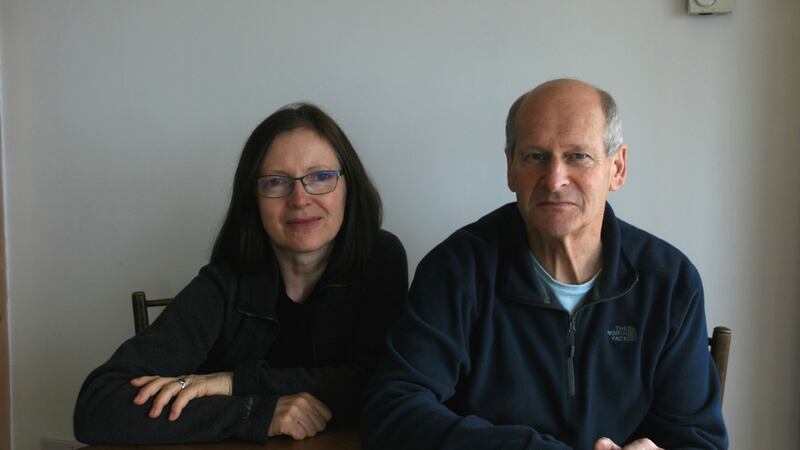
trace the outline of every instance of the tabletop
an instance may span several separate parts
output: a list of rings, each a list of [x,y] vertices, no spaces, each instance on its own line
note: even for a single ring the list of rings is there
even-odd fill
[[[360,450],[360,439],[358,430],[354,428],[341,428],[339,429],[328,429],[314,437],[297,441],[285,436],[268,439],[267,444],[258,444],[232,441],[209,443],[177,444],[147,445],[95,445],[83,448],[86,450],[187,450],[191,449],[212,450],[253,450],[257,449],[276,450]]]

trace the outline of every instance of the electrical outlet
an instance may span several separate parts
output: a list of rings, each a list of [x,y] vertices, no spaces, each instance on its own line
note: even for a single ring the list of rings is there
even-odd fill
[[[734,6],[734,0],[687,0],[688,6],[688,14],[705,15],[732,13]]]
[[[61,439],[47,438],[41,438],[41,450],[74,450],[86,447],[86,445],[76,441],[72,440]]]

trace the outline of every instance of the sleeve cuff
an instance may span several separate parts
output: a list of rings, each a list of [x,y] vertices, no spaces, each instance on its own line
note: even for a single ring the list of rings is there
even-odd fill
[[[259,371],[259,361],[252,360],[243,361],[235,366],[233,380],[233,396],[240,396],[266,394],[274,394],[274,392],[262,392],[258,377]]]
[[[244,422],[234,434],[235,439],[263,444],[267,442],[268,438],[268,433],[277,402],[279,396],[276,395],[272,396],[250,396],[251,401]]]

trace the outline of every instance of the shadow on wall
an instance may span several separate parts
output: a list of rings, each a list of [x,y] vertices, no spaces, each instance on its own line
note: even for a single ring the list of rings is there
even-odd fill
[[[794,377],[800,370],[800,353],[793,349],[800,340],[800,329],[796,325],[800,318],[800,287],[796,281],[800,271],[800,196],[800,177],[796,176],[800,168],[800,134],[797,121],[800,104],[800,89],[796,86],[800,75],[800,63],[795,53],[799,45],[785,45],[790,41],[800,44],[800,31],[787,31],[795,27],[785,26],[786,33],[771,33],[760,50],[764,58],[761,68],[769,68],[768,75],[754,78],[762,87],[755,105],[743,105],[751,110],[750,117],[756,122],[752,129],[761,131],[754,138],[755,147],[750,156],[753,170],[749,173],[731,175],[750,180],[743,183],[746,188],[754,190],[751,204],[757,205],[755,210],[746,214],[755,222],[750,229],[756,230],[754,241],[756,260],[740,262],[757,272],[752,278],[760,281],[755,288],[759,298],[745,299],[752,312],[749,336],[752,342],[739,342],[739,350],[733,347],[732,358],[753,358],[746,366],[746,373],[734,374],[733,383],[746,382],[737,390],[748,393],[744,405],[749,406],[750,416],[743,419],[753,421],[756,430],[783,430],[778,436],[789,437],[788,430],[795,430],[793,442],[737,442],[737,448],[793,448],[800,439],[800,389]]]

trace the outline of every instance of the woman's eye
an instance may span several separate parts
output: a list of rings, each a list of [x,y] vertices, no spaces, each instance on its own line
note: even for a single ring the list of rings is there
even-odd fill
[[[283,185],[287,183],[287,180],[283,177],[271,177],[266,179],[266,184],[271,187],[274,187]]]
[[[331,178],[333,173],[329,172],[318,172],[314,174],[311,175],[313,175],[312,179],[315,181],[325,181]]]

